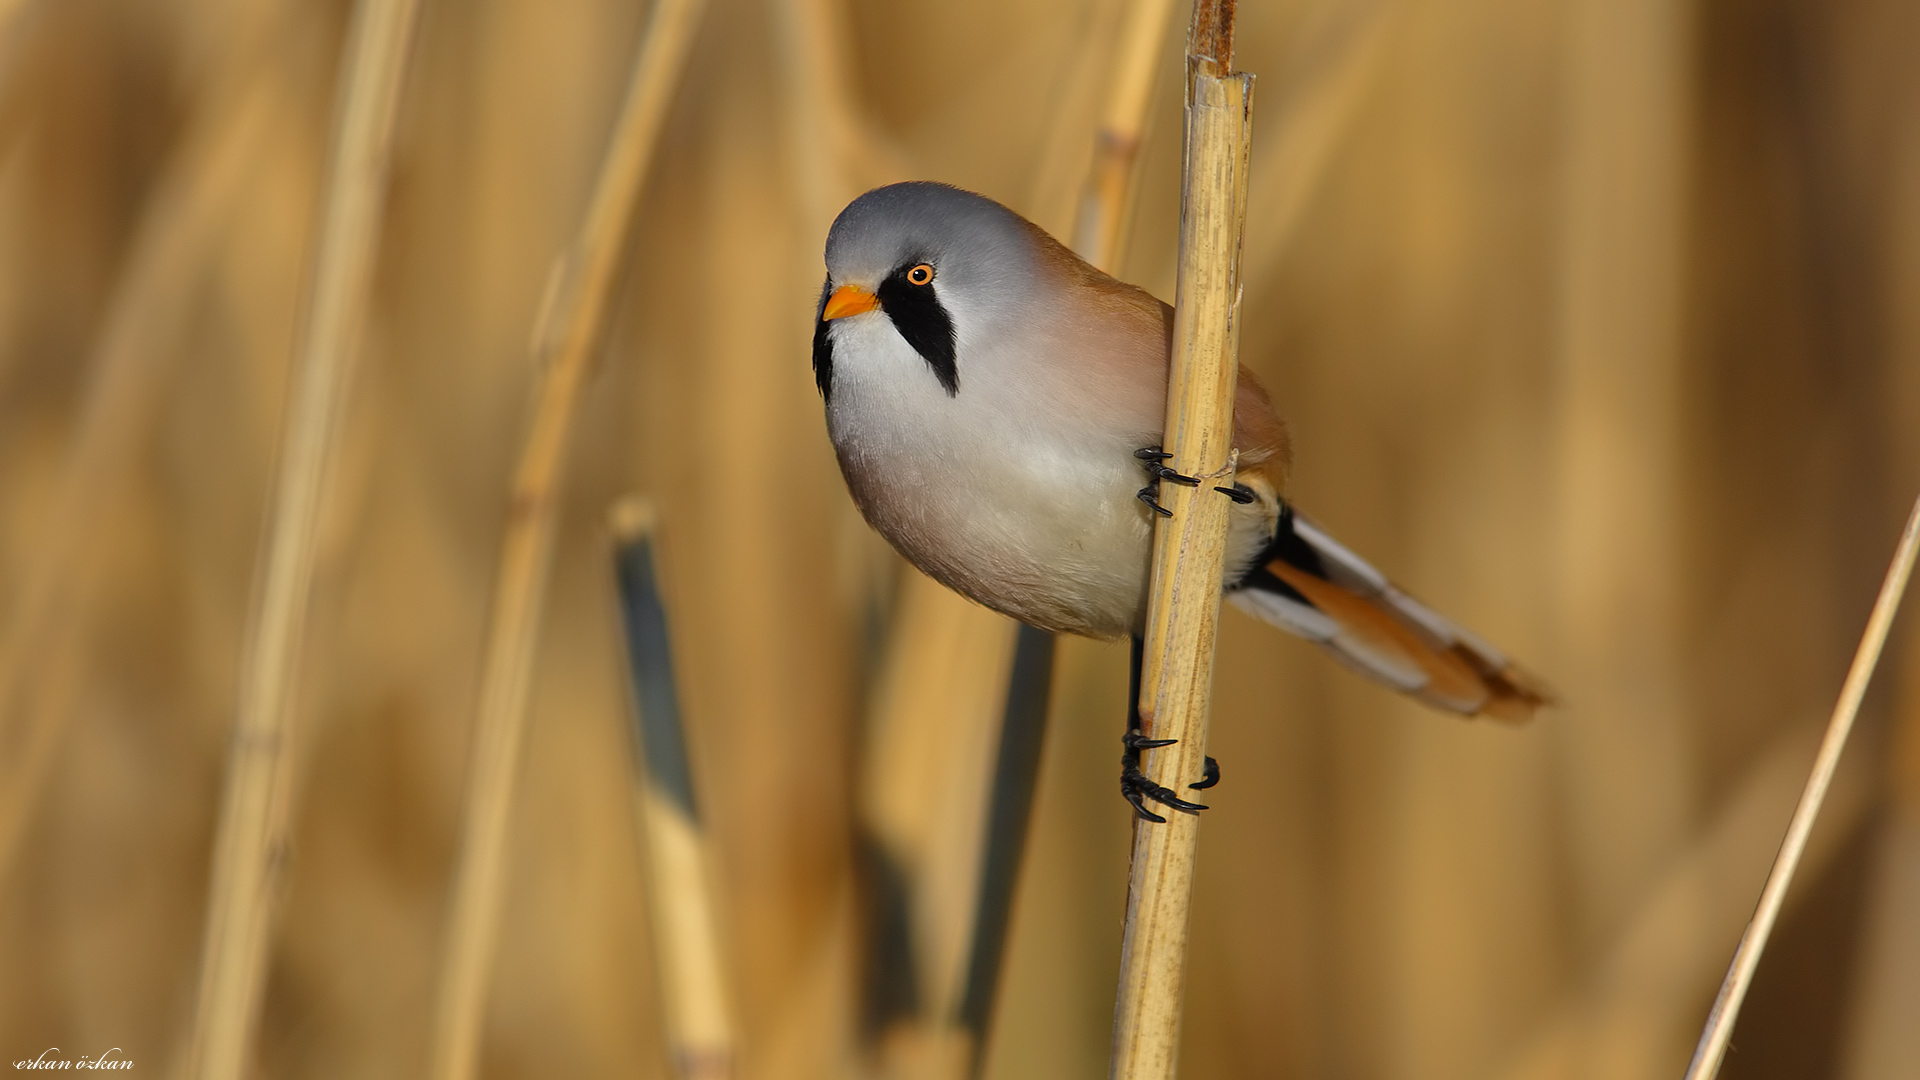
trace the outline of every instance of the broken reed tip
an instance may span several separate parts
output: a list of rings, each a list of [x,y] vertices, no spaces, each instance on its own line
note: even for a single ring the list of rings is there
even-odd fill
[[[1233,61],[1233,43],[1236,0],[1200,0],[1195,4],[1188,40],[1189,63],[1200,73],[1222,79],[1231,73]]]
[[[658,510],[650,499],[637,495],[626,495],[616,500],[608,510],[608,525],[616,541],[623,544],[632,542],[649,536],[656,530],[658,523]]]

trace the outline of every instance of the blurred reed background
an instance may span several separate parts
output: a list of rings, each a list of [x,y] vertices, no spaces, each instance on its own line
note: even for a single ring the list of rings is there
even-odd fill
[[[1920,14],[1908,0],[1454,0],[1280,0],[1241,5],[1238,66],[1258,75],[1243,354],[1295,424],[1297,502],[1403,583],[1548,675],[1569,703],[1521,730],[1451,721],[1375,691],[1278,632],[1226,615],[1211,740],[1227,774],[1203,830],[1183,1049],[1186,1077],[1677,1077],[1767,868],[1920,473]],[[915,175],[982,190],[1069,236],[1119,42],[1118,2],[905,4],[865,0],[709,0],[652,165],[575,435],[535,665],[479,1066],[484,1077],[667,1076],[631,796],[625,676],[604,512],[625,491],[652,498],[693,766],[714,845],[746,1077],[845,1077],[865,1058],[856,791],[903,569],[851,509],[828,448],[806,352],[827,222],[865,186]],[[220,799],[350,4],[335,0],[0,0],[0,1061],[119,1048],[143,1070],[175,1071],[187,1057]],[[427,1068],[493,581],[536,374],[527,359],[554,263],[579,229],[648,10],[612,0],[426,0],[404,82],[371,310],[340,424],[292,717],[297,781],[255,1055],[263,1077],[419,1077]],[[1736,1037],[1724,1077],[1908,1077],[1920,1050],[1920,636],[1907,613]],[[1124,648],[1064,639],[987,1075],[1094,1078],[1106,1070],[1130,819],[1114,783],[1127,683]],[[1170,297],[1177,234],[1180,16],[1167,29],[1123,276]]]

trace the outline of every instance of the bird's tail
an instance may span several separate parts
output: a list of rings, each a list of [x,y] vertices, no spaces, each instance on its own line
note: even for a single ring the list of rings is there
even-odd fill
[[[1227,597],[1236,606],[1265,621],[1317,642],[1345,665],[1370,678],[1445,711],[1521,722],[1554,699],[1542,684],[1516,667],[1503,654],[1407,595],[1376,570],[1284,504],[1275,535],[1265,552]]]

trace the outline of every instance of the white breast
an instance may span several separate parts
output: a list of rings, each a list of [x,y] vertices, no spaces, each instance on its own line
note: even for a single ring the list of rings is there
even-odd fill
[[[1070,367],[1020,355],[987,341],[961,341],[958,395],[949,396],[924,361],[895,331],[884,313],[877,311],[832,322],[833,378],[827,409],[828,428],[852,494],[870,523],[921,570],[989,607],[1046,629],[1112,638],[1134,630],[1143,604],[1152,523],[1147,508],[1133,496],[1146,479],[1132,451],[1157,440],[1153,430],[1139,431],[1137,421],[1086,416],[1085,398],[1061,376]]]

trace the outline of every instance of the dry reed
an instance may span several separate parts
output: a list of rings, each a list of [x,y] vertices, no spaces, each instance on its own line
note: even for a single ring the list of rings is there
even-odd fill
[[[297,664],[311,591],[316,532],[333,444],[352,361],[360,346],[378,247],[394,121],[418,6],[415,0],[364,0],[355,10],[342,72],[322,220],[303,325],[298,340],[292,396],[241,685],[218,833],[189,1073],[200,1080],[237,1080],[246,1070],[251,1032],[259,1009],[273,910],[284,860],[294,747],[291,714]]]
[[[968,1034],[965,1075],[976,1076],[984,1065],[986,1043],[997,998],[1013,904],[1036,789],[1053,673],[1054,643],[1051,634],[1023,626],[1017,633],[999,736],[998,755],[983,812],[987,820],[984,845],[979,859],[966,975],[953,1020]],[[1123,265],[1139,167],[1139,152],[1152,111],[1151,84],[1166,40],[1172,0],[1132,0],[1124,7],[1111,78],[1072,232],[1075,252],[1106,273],[1119,274]]]
[[[610,522],[633,694],[634,803],[645,855],[647,895],[669,1055],[681,1080],[726,1080],[734,1074],[733,1013],[718,930],[720,919],[709,877],[712,860],[688,757],[672,653],[670,628],[658,581],[654,555],[658,514],[650,503],[631,497],[615,504]]]
[[[1195,488],[1163,486],[1167,516],[1156,525],[1139,709],[1145,735],[1175,743],[1150,751],[1143,769],[1156,784],[1179,791],[1202,774],[1230,502],[1211,489],[1233,483],[1232,413],[1238,371],[1239,267],[1245,217],[1252,77],[1231,72],[1233,3],[1196,3],[1190,38],[1182,224],[1165,441],[1172,468],[1201,480]],[[1192,812],[1172,811],[1163,825],[1136,822],[1110,1075],[1123,1080],[1165,1080],[1175,1074],[1198,819]]]
[[[1094,157],[1087,174],[1072,233],[1072,248],[1091,264],[1111,274],[1119,274],[1138,170],[1140,151],[1151,112],[1153,79],[1166,37],[1173,0],[1129,0],[1120,16],[1121,29],[1110,89],[1095,138]]]
[[[1373,89],[1389,42],[1393,8],[1389,0],[1364,0],[1335,7],[1296,58],[1290,55],[1277,87],[1271,80],[1263,93],[1264,131],[1269,133],[1260,153],[1268,180],[1261,188],[1261,213],[1249,222],[1242,279],[1253,280],[1270,271],[1292,247],[1292,241],[1342,142],[1353,130],[1353,118],[1369,90]]]
[[[0,640],[0,780],[0,880],[5,877],[23,832],[39,800],[67,722],[61,673],[72,658],[94,603],[93,577],[86,572],[100,544],[102,516],[120,492],[145,436],[151,433],[160,393],[175,358],[192,291],[198,288],[249,164],[256,158],[276,104],[263,79],[272,54],[259,27],[236,33],[232,56],[204,88],[189,127],[147,203],[96,344],[87,360],[88,384],[58,487],[59,493]]]
[[[11,58],[10,54],[22,24],[26,22],[31,13],[31,0],[0,0],[0,71],[4,71],[4,67]]]
[[[485,649],[462,835],[437,990],[431,1073],[438,1080],[465,1080],[476,1072],[479,1036],[501,910],[508,819],[526,722],[527,697],[551,559],[566,453],[577,407],[603,327],[632,216],[703,5],[702,0],[658,0],[647,18],[624,99],[577,238],[559,265],[533,344],[539,377],[530,422],[513,476]]]
[[[1807,732],[1789,730],[1773,738],[1693,841],[1676,853],[1665,873],[1644,895],[1637,909],[1583,974],[1580,984],[1486,1074],[1499,1080],[1526,1080],[1563,1071],[1569,1062],[1590,1058],[1585,1048],[1616,1041],[1650,1016],[1672,1019],[1697,1008],[1700,989],[1718,973],[1723,959],[1715,928],[1733,925],[1751,912],[1740,901],[1749,883],[1759,889],[1758,866],[1778,849],[1770,842],[1784,809],[1802,790],[1808,753],[1815,747]],[[1870,813],[1874,797],[1866,758],[1846,758],[1822,815],[1826,825],[1814,834],[1802,865],[1802,873],[1817,878],[1841,856],[1848,841]],[[1788,913],[1801,895],[1788,896]]]
[[[1823,804],[1906,587],[1920,546],[1920,501],[1915,501],[1824,735],[1816,760],[1761,894],[1756,911],[1742,937],[1710,1013],[1686,1074],[1686,1080],[1712,1080],[1718,1073],[1743,1002]]]
[[[904,920],[902,939],[875,938],[868,947],[879,952],[868,963],[885,965],[890,975],[868,988],[874,996],[867,1007],[884,1022],[874,1034],[882,1041],[870,1050],[882,1075],[935,1078],[963,1075],[973,1054],[970,1035],[955,1024],[966,969],[985,829],[985,800],[992,782],[994,739],[1005,700],[1016,624],[916,574],[904,582],[896,604],[885,658],[873,695],[872,724],[862,774],[861,825],[869,832],[872,918]]]
[[[1551,579],[1558,594],[1559,649],[1548,661],[1576,706],[1554,728],[1571,753],[1594,762],[1595,771],[1573,823],[1574,868],[1590,898],[1585,914],[1595,931],[1622,918],[1689,826],[1693,785],[1683,727],[1677,609],[1685,590],[1676,532],[1684,506],[1681,490],[1683,333],[1679,300],[1685,271],[1687,60],[1684,18],[1668,4],[1578,0],[1569,9],[1558,281],[1554,476],[1559,548]],[[1624,1073],[1655,1067],[1662,1034],[1652,1027],[1593,1052]]]
[[[1896,303],[1920,277],[1920,142],[1900,137],[1918,81],[1896,44],[1913,39],[1914,4],[1314,3],[1241,8],[1239,65],[1263,73],[1245,257],[1245,358],[1295,427],[1293,493],[1346,541],[1565,687],[1571,708],[1523,732],[1453,724],[1396,703],[1272,630],[1223,614],[1209,748],[1227,764],[1195,892],[1180,1067],[1192,1074],[1670,1078],[1685,1063],[1816,752],[1806,700],[1831,707],[1885,542],[1863,528],[1920,487],[1917,306]],[[573,237],[647,5],[511,1],[424,12],[381,262],[378,314],[328,493],[317,580],[343,542],[338,591],[319,586],[302,664],[297,841],[256,1043],[264,1071],[375,1077],[419,1074],[487,602],[540,270]],[[891,558],[844,499],[805,370],[804,338],[825,218],[859,188],[904,175],[840,169],[802,227],[778,14],[850,32],[837,0],[718,9],[700,36],[729,66],[680,105],[652,176],[635,266],[633,349],[674,360],[606,374],[583,403],[566,488],[596,504],[648,472],[688,557],[669,568],[677,646],[726,869],[748,1064],[795,1078],[844,1076],[852,968],[843,896],[849,729],[868,656],[861,620]],[[205,910],[207,846],[297,302],[344,3],[275,57],[280,105],[201,286],[185,299],[178,363],[76,580],[94,589],[56,663],[73,672],[71,711],[0,896],[0,1044],[127,1049],[142,1069],[167,1069]],[[247,0],[29,2],[0,51],[0,616],[15,618],[49,534],[110,312],[181,138],[201,123],[201,73]],[[621,731],[621,675],[596,538],[562,524],[543,621],[484,1054],[487,1076],[620,1075],[660,1056]],[[1006,196],[1065,239],[1105,83],[1025,78],[1077,53],[1071,71],[1102,74],[1126,5],[862,5],[837,113],[912,155],[913,172]],[[1831,1067],[1850,1077],[1897,1075],[1915,1056],[1915,813],[1891,820],[1869,722],[1879,694],[1911,730],[1920,651],[1886,656],[1768,947],[1722,1076],[1793,1077],[1878,1022],[1878,1057]],[[1118,649],[1067,639],[989,1066],[1004,1078],[1092,1075],[1108,1057],[1128,815],[1113,798],[1111,741],[1125,683]],[[1162,112],[1142,145],[1130,277],[1171,299],[1179,125]],[[1831,937],[1866,891],[1878,912],[1850,941]],[[1151,96],[1171,107],[1178,75],[1163,56]]]
[[[908,941],[872,941],[917,989],[913,1021],[908,1030],[881,1030],[880,1068],[891,1075],[933,1078],[977,1076],[984,1058],[1034,795],[1052,677],[1053,641],[1046,633],[1019,627],[964,600],[930,579],[911,571],[904,585],[872,728],[875,738],[868,764],[867,824],[881,844],[877,857],[895,861],[881,873],[899,884],[905,895],[877,897],[875,917],[885,921],[899,902],[912,929]],[[1076,251],[1103,270],[1119,272],[1141,144],[1152,105],[1151,85],[1166,40],[1171,0],[1131,0],[1123,10],[1112,70],[1072,230]]]

